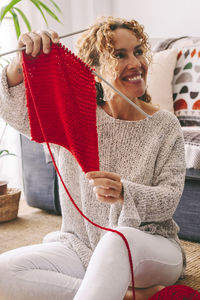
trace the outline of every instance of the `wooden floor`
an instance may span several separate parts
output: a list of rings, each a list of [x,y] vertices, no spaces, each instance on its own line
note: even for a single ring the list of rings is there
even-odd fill
[[[39,209],[28,206],[24,200],[20,199],[20,201],[18,217],[14,220],[0,224],[0,253],[16,248],[37,243],[41,243],[43,238],[47,233],[60,230],[61,224],[61,216],[54,215]]]

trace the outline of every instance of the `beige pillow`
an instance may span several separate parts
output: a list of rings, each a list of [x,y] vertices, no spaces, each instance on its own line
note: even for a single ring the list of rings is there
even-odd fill
[[[164,50],[153,54],[152,64],[150,65],[147,77],[147,84],[148,88],[147,89],[152,98],[152,103],[160,106],[161,109],[165,109],[171,112],[174,112],[173,105],[173,99],[172,84],[174,71],[176,64],[177,59],[178,49],[167,49],[169,50]]]

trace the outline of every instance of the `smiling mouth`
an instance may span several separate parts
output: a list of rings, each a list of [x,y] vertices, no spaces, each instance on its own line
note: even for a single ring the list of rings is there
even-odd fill
[[[142,80],[142,75],[140,74],[136,75],[128,76],[122,78],[122,80],[130,83],[135,83]]]

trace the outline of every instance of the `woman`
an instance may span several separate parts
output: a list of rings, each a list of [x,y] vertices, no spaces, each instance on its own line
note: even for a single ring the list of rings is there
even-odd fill
[[[146,117],[128,103],[120,96],[107,87],[97,78],[97,124],[99,147],[100,171],[84,174],[70,153],[60,146],[51,145],[59,168],[67,187],[78,205],[90,219],[100,225],[115,228],[126,236],[131,250],[135,277],[136,299],[147,299],[165,286],[175,283],[183,272],[185,265],[185,257],[177,237],[178,227],[172,218],[183,190],[185,169],[183,137],[179,123],[175,116],[167,111],[159,110],[151,104],[146,88],[146,81],[149,59],[149,46],[142,26],[134,20],[128,21],[118,18],[108,17],[99,21],[88,29],[81,37],[78,43],[79,49],[78,56],[95,69],[150,116]],[[131,299],[130,292],[126,292],[130,283],[130,270],[127,250],[121,238],[116,234],[103,232],[83,219],[71,204],[60,184],[60,197],[62,209],[62,228],[60,232],[48,234],[45,238],[43,244],[20,248],[5,253],[0,256],[0,294],[3,299],[39,299],[112,300]],[[30,136],[29,125],[26,109],[20,53],[2,73],[1,88],[1,116],[9,123],[24,134]],[[51,42],[58,43],[58,34],[52,31],[47,35],[44,31],[39,33],[28,33],[20,36],[18,47],[26,46],[26,53],[34,57],[38,55],[41,47],[46,54],[51,50]]]

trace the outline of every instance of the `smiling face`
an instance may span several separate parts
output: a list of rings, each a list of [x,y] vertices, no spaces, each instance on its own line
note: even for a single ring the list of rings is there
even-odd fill
[[[77,43],[78,49],[78,56],[87,64],[95,68],[98,73],[128,97],[128,98],[132,99],[143,96],[145,97],[138,99],[146,102],[150,102],[151,98],[146,90],[146,78],[148,65],[151,61],[151,53],[147,35],[144,31],[144,27],[135,20],[128,20],[120,18],[106,17],[102,17],[84,33],[81,36]],[[97,93],[97,104],[102,105],[102,102],[110,100],[117,96],[113,90],[105,83],[101,80],[102,89],[104,97],[99,93]],[[98,77],[95,80],[100,81]]]
[[[119,28],[114,31],[114,56],[118,61],[116,69],[117,74],[117,78],[112,82],[114,86],[131,99],[142,96],[145,92],[146,88],[146,79],[147,75],[148,65],[147,61],[144,55],[144,51],[143,47],[131,30],[122,28]]]

